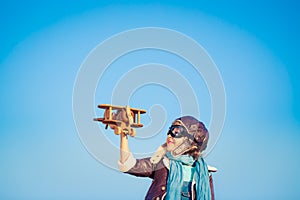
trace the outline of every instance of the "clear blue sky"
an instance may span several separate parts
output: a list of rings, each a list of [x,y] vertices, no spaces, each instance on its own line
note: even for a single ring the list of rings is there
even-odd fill
[[[298,58],[300,29],[299,4],[295,1],[195,1],[88,1],[12,1],[1,3],[0,10],[1,29],[0,72],[0,199],[143,199],[151,180],[125,175],[100,163],[89,154],[80,140],[73,120],[72,105],[73,88],[77,74],[83,61],[96,46],[111,36],[130,29],[146,27],[160,27],[175,30],[192,38],[204,47],[218,67],[226,89],[226,118],[221,137],[207,158],[209,164],[216,166],[219,170],[214,176],[217,199],[227,200],[254,199],[300,199],[298,181],[300,177],[299,169],[300,137],[300,63]],[[187,63],[167,53],[148,50],[126,55],[116,61],[106,73],[96,92],[95,103],[107,103],[114,86],[121,77],[134,67],[147,63],[158,63],[167,65],[187,77],[192,87],[200,92],[196,95],[200,102],[201,119],[208,125],[210,117],[210,104],[209,95],[199,77],[189,68]],[[130,103],[148,110],[155,104],[164,105],[167,123],[171,121],[178,113],[178,102],[169,89],[156,85],[148,85],[135,92],[130,99]],[[130,144],[134,152],[152,151],[165,139],[165,125],[157,136],[149,139],[130,138]],[[107,131],[112,143],[118,146],[118,137]],[[142,119],[149,122],[149,113]],[[109,150],[102,149],[104,153],[109,155]]]

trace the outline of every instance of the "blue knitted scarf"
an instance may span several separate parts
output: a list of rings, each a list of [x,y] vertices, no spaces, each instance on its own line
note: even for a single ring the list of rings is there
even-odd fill
[[[193,158],[192,156],[187,155],[175,156],[177,157],[172,156],[170,152],[169,152],[165,155],[169,158],[170,162],[170,166],[167,185],[167,189],[166,200],[174,200],[181,199],[181,190],[183,183],[183,169],[182,164],[191,165],[193,165],[194,161],[196,165],[196,168],[194,176],[194,180],[196,183],[196,194],[197,200],[211,200],[211,196],[209,180],[209,176],[207,166],[203,158],[199,158],[196,162]]]

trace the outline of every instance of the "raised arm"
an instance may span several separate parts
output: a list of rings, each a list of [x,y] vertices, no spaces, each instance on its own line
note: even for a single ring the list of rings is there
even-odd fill
[[[126,134],[122,133],[120,135],[120,163],[125,163],[130,155],[130,152],[128,142],[128,136]]]
[[[122,133],[121,135],[120,133],[120,154],[119,167],[121,171],[132,175],[143,177],[149,177],[153,178],[154,166],[152,162],[151,164],[150,158],[139,159],[135,159],[131,153],[130,152],[128,142],[128,137],[127,135]]]

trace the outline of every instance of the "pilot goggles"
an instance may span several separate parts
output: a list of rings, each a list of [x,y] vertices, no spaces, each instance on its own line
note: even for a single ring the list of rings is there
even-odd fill
[[[185,127],[184,127],[180,125],[172,125],[169,129],[169,130],[167,134],[168,135],[169,135],[174,138],[180,138],[185,136],[188,137],[190,136],[188,132]]]

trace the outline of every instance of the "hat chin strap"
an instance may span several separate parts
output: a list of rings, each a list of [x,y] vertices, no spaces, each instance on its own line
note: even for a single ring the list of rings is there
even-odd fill
[[[171,152],[172,156],[177,156],[182,155],[190,149],[191,145],[191,143],[189,139],[187,137],[183,142],[174,149]]]

